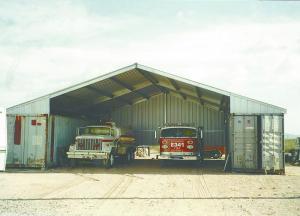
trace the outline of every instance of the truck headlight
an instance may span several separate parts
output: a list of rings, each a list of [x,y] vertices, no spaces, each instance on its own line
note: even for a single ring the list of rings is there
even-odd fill
[[[69,151],[75,151],[76,147],[75,149],[75,144],[69,146]]]
[[[163,149],[167,149],[168,147],[168,145],[163,145],[161,146]]]
[[[187,145],[187,149],[191,149],[190,150],[194,148],[194,146],[192,145]]]

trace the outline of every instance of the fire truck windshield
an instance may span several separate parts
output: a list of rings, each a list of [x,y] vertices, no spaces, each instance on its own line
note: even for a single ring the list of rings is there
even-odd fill
[[[197,133],[196,129],[190,128],[166,128],[161,131],[161,137],[174,137],[178,138],[185,137],[197,137]]]
[[[81,128],[80,133],[80,135],[111,135],[112,132],[113,134],[113,129],[112,129],[109,127],[88,127],[84,128]]]

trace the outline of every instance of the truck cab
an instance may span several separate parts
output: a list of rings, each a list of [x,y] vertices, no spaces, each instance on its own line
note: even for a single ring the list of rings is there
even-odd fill
[[[203,161],[203,131],[201,127],[197,128],[188,126],[166,126],[161,128],[160,133],[159,141],[160,147],[160,154],[159,159],[172,160],[196,160]]]

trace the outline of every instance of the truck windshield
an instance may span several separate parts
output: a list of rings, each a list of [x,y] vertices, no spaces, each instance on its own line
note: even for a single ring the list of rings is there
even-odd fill
[[[166,128],[168,129],[163,129],[161,132],[161,137],[174,137],[178,138],[183,137],[196,137],[197,135],[196,129],[190,128]]]
[[[109,127],[88,127],[84,128],[81,128],[79,133],[81,134],[79,135],[111,135],[111,128]],[[113,136],[113,132],[112,130],[112,134]]]

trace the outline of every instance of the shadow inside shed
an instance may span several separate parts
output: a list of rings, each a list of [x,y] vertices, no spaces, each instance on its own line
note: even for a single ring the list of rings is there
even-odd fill
[[[114,121],[119,126],[133,129],[138,145],[154,145],[158,142],[155,137],[155,132],[158,128],[166,123],[187,124],[198,127],[204,127],[204,144],[210,146],[225,146],[226,140],[226,116],[229,115],[229,97],[206,89],[195,86],[173,78],[154,73],[135,67],[135,68],[113,76],[89,84],[77,89],[58,95],[50,99],[50,115],[65,116],[84,119],[90,124],[98,124],[102,121]],[[53,153],[57,147],[54,141],[56,134],[54,132],[50,144]],[[53,131],[57,124],[53,122]]]

